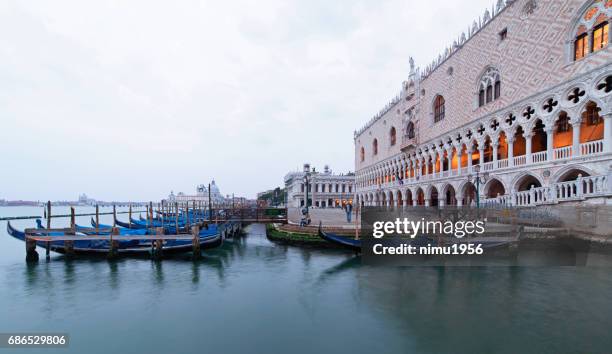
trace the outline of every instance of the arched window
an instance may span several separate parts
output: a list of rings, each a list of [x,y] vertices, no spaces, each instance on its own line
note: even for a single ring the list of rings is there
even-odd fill
[[[479,82],[479,95],[478,100],[479,108],[497,99],[501,96],[501,82],[500,75],[497,69],[490,67],[485,72],[482,76]]]
[[[593,53],[606,48],[609,42],[609,19],[612,15],[612,6],[610,6],[610,1],[594,0],[590,6],[582,13],[575,26],[572,33],[573,37],[573,61],[582,59],[590,53]]]
[[[395,127],[391,127],[390,132],[390,146],[394,146],[396,143],[396,131]]]
[[[373,142],[373,146],[372,144],[373,150],[373,155],[377,155],[378,153],[378,143],[377,139],[374,139]]]
[[[365,159],[365,151],[364,147],[361,147],[360,152],[360,160],[362,163]]]
[[[415,138],[414,123],[411,121],[407,123],[406,133],[409,139],[413,139]]]
[[[434,104],[434,122],[438,122],[444,119],[445,115],[445,101],[443,96],[439,95],[435,97]]]

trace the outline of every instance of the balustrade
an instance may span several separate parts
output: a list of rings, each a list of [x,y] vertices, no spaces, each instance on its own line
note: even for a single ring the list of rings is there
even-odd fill
[[[592,141],[580,144],[580,150],[582,155],[586,155],[595,154],[603,152],[603,140],[595,140],[597,141]]]
[[[547,159],[547,151],[542,151],[540,152],[532,153],[532,163],[536,163],[545,162]]]
[[[555,160],[570,158],[572,155],[572,146],[565,146],[567,147],[563,147],[554,149],[554,154],[553,152],[554,158]]]

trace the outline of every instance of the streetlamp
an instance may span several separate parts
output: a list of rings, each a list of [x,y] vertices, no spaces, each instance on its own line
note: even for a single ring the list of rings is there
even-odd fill
[[[480,174],[480,164],[475,166],[474,165],[473,169],[476,173],[474,180],[476,184],[476,205],[478,209],[480,206],[479,188],[481,183],[485,184],[488,178],[488,173],[484,173],[481,177]],[[472,182],[472,174],[468,175],[468,182]]]
[[[308,213],[308,209],[309,191],[309,177],[308,173],[305,173],[303,180],[305,185],[305,215],[309,214]]]

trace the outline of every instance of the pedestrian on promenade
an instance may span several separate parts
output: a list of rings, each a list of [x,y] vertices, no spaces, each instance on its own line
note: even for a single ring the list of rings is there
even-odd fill
[[[347,222],[349,223],[351,222],[352,210],[352,204],[350,203],[346,203],[345,208],[345,210],[347,218]]]

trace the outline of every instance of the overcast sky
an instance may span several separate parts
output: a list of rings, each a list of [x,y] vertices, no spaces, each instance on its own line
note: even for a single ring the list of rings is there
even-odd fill
[[[490,0],[437,1],[407,0],[341,0],[125,1],[11,1],[0,1],[0,150],[3,156],[0,177],[0,199],[75,200],[80,192],[101,200],[158,200],[172,191],[194,192],[195,185],[215,179],[222,192],[253,197],[259,191],[282,185],[284,175],[308,162],[321,169],[327,163],[336,172],[354,171],[353,134],[399,91],[409,72],[409,55],[423,68],[494,2]]]

